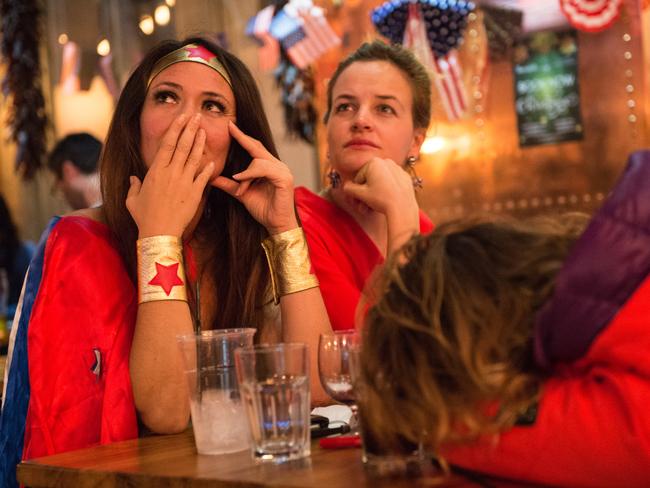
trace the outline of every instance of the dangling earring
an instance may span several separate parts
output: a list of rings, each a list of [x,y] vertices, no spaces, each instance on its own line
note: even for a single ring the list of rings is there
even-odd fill
[[[406,161],[406,168],[407,172],[411,175],[413,185],[416,190],[423,188],[423,179],[417,175],[415,169],[415,165],[417,158],[413,156],[409,156]]]
[[[331,169],[327,174],[328,180],[329,178],[330,186],[332,189],[337,188],[340,184],[341,178],[337,171],[333,169]]]

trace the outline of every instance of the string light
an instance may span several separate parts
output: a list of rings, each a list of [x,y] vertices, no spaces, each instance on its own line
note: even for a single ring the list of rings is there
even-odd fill
[[[170,7],[174,7],[176,5],[176,1],[174,0],[165,0],[166,5]]]
[[[140,30],[146,35],[151,35],[154,31],[155,26],[153,18],[149,15],[143,15],[140,20],[139,25]]]
[[[166,5],[159,5],[154,12],[154,17],[156,24],[163,26],[167,25],[170,21],[171,17],[171,13],[169,7]]]
[[[636,108],[636,101],[634,97],[635,90],[634,81],[634,73],[632,67],[633,54],[631,48],[632,36],[629,31],[629,19],[627,13],[624,16],[624,27],[626,32],[623,33],[621,37],[624,49],[623,52],[623,57],[625,61],[626,67],[624,71],[625,79],[625,90],[627,97],[626,104],[628,111],[627,120],[631,129],[630,133],[633,141],[635,141],[637,137],[637,124],[638,118],[635,112]]]
[[[482,85],[482,79],[480,71],[473,75],[471,80],[472,84],[471,90],[474,101],[473,110],[477,136],[480,146],[480,152],[483,153],[483,148],[485,140],[485,133],[484,128],[485,122],[483,117],[484,107],[484,97]],[[478,17],[475,12],[468,13],[469,28],[470,52],[475,56],[479,56],[479,33],[477,29]]]
[[[586,193],[581,196],[575,194],[551,196],[536,196],[531,198],[509,199],[503,201],[489,202],[483,202],[480,207],[484,212],[521,211],[525,211],[542,207],[555,208],[566,208],[568,206],[587,208],[591,208],[594,204],[604,200],[605,194],[601,192],[592,194]],[[454,214],[461,214],[466,210],[460,205],[448,206],[431,209],[431,214],[434,215],[440,214],[448,216]]]
[[[97,53],[101,56],[108,56],[106,55],[110,54],[111,49],[109,40],[105,38],[98,43],[97,48]]]
[[[65,33],[63,33],[58,36],[58,43],[62,45],[66,45],[69,40],[69,38],[67,34]]]
[[[446,144],[445,139],[439,136],[434,136],[432,137],[427,137],[423,143],[420,152],[424,154],[433,154],[440,151],[444,148]]]

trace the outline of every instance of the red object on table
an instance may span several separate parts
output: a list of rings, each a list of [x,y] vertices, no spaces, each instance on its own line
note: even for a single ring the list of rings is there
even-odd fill
[[[361,447],[361,440],[358,434],[350,435],[332,437],[328,437],[320,439],[319,444],[321,448],[326,449],[336,449],[354,447]]]

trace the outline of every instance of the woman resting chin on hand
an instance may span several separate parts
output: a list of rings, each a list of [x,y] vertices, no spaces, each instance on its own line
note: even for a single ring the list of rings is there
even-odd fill
[[[366,281],[377,265],[381,264],[389,253],[397,249],[413,235],[431,231],[433,224],[418,207],[414,189],[423,183],[412,171],[430,121],[430,80],[425,69],[408,50],[377,41],[364,45],[340,63],[328,85],[328,101],[326,115],[330,186],[318,196],[303,188],[296,188],[296,202],[309,245],[315,272],[318,277],[332,327],[339,330],[355,328],[355,311]]]

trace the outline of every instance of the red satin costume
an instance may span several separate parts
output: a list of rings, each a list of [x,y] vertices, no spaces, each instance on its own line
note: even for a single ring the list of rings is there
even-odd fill
[[[384,262],[384,258],[375,244],[354,219],[346,212],[327,200],[302,187],[295,189],[295,201],[306,236],[313,268],[320,283],[320,288],[333,330],[354,329],[356,308],[367,280],[377,266]],[[420,232],[425,234],[431,232],[433,225],[427,216],[420,210]]]
[[[106,226],[83,217],[64,217],[53,220],[31,266],[12,332],[13,346],[8,362],[8,388],[3,409],[1,450],[7,464],[4,485],[15,479],[15,462],[19,461],[20,428],[24,418],[23,460],[137,437],[138,433],[135,407],[129,373],[129,356],[137,309],[136,291]],[[38,280],[39,258],[42,265],[42,278]]]

